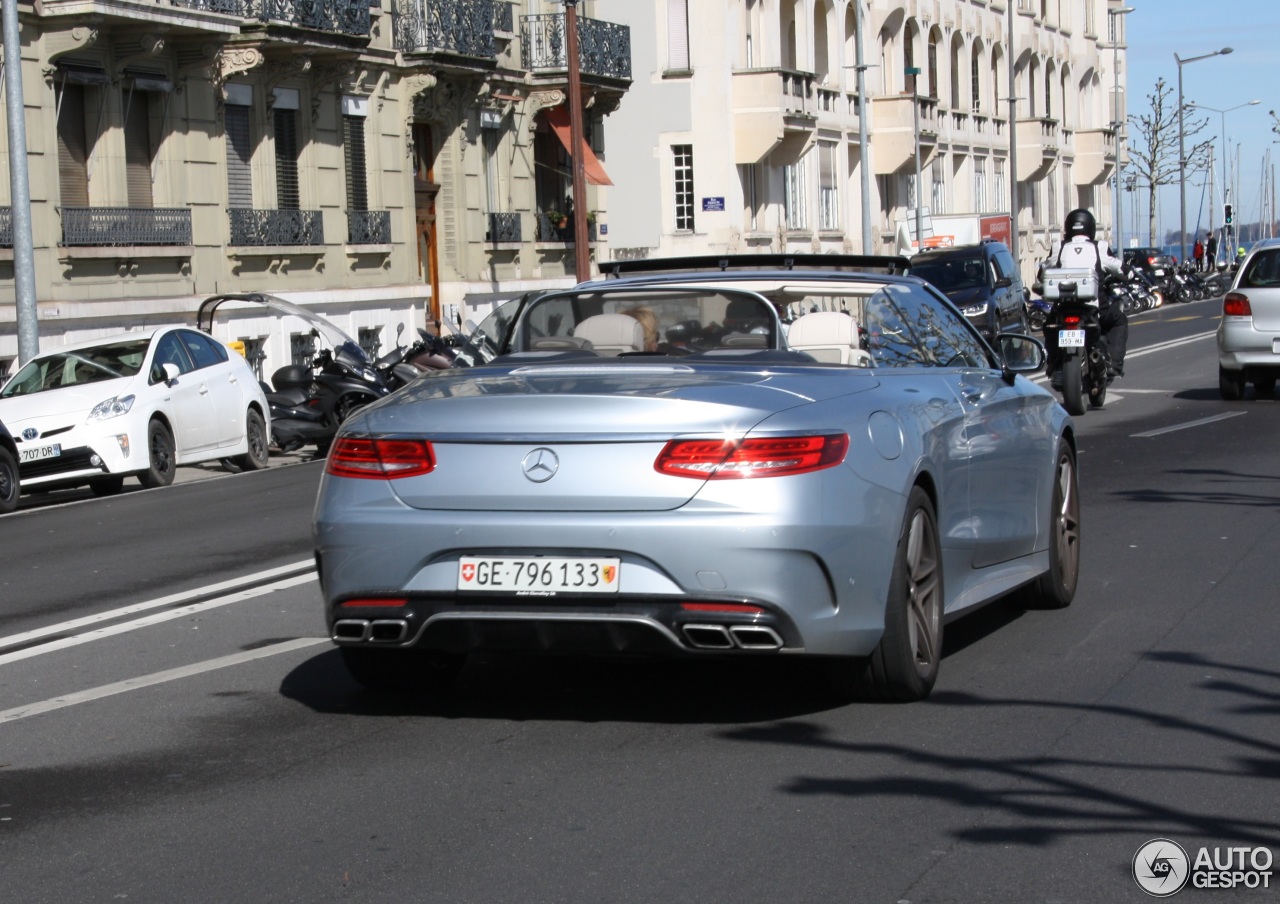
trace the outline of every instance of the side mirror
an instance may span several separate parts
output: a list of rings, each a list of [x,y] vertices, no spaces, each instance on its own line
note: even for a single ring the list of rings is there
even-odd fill
[[[176,364],[170,363],[153,363],[150,375],[150,381],[152,384],[163,382],[167,385],[171,385],[180,376],[180,371]]]
[[[403,322],[397,324],[396,331],[397,342],[405,329]]]
[[[1017,374],[1032,374],[1040,372],[1046,366],[1047,354],[1044,344],[1036,338],[1019,333],[1002,333],[997,336],[996,344],[1002,360],[1002,371],[1006,380],[1011,383]]]
[[[994,283],[994,288],[1006,288],[1012,286],[1013,282],[1011,277],[1004,277],[996,280]]]

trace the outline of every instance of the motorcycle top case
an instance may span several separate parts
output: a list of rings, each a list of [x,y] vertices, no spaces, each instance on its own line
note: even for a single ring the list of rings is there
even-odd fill
[[[1084,301],[1096,300],[1098,296],[1098,278],[1095,270],[1079,268],[1047,268],[1043,271],[1042,286],[1042,296],[1048,301],[1058,301],[1062,296],[1062,288],[1064,284],[1075,284],[1075,298]]]
[[[308,389],[313,379],[311,369],[298,365],[286,365],[275,372],[272,376],[272,384],[279,391],[290,389]]]

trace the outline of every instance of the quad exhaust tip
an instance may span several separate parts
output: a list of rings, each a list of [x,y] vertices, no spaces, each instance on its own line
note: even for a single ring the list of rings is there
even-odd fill
[[[401,642],[406,638],[408,631],[408,622],[402,619],[369,620],[355,619],[345,619],[336,621],[333,628],[333,637],[334,641],[351,642],[396,643]]]
[[[685,638],[690,645],[698,649],[713,650],[728,650],[736,648],[751,651],[771,651],[781,649],[784,643],[781,638],[771,627],[754,625],[737,625],[731,626],[711,624],[687,624],[682,627]]]

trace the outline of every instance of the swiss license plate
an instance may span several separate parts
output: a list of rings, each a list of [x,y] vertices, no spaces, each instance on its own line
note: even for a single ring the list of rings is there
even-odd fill
[[[619,588],[620,558],[554,557],[464,557],[460,559],[456,586],[459,591],[513,592],[519,595],[550,595],[566,593],[617,593]]]
[[[60,444],[48,444],[43,446],[25,447],[20,449],[20,462],[32,462],[61,456],[61,448]]]
[[[1068,330],[1064,329],[1059,331],[1059,348],[1083,348],[1085,344],[1085,330]]]

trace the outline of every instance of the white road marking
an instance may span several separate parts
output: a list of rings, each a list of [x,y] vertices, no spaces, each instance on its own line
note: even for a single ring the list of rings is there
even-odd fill
[[[1224,413],[1192,421],[1131,435],[1135,438],[1144,438],[1204,425],[1247,414],[1243,411]]]
[[[71,694],[0,711],[0,725],[58,709],[176,680],[194,675],[331,642],[326,638],[298,638],[268,646],[126,680]]]
[[[1157,344],[1130,351],[1126,354],[1126,360],[1132,358],[1166,350],[1217,336],[1215,330]]]
[[[62,638],[0,655],[0,666],[13,662],[65,649],[107,637],[116,635],[250,599],[276,591],[316,580],[316,575],[311,573],[296,576],[198,603],[162,612],[69,637]]]
[[[220,592],[244,585],[297,571],[303,568],[314,569],[314,561],[303,560],[292,564],[266,570],[238,578],[119,608],[109,611],[56,624],[6,637],[0,637],[0,649],[19,645],[44,637],[60,635],[90,625],[110,621],[140,612],[171,605],[190,599]]]

